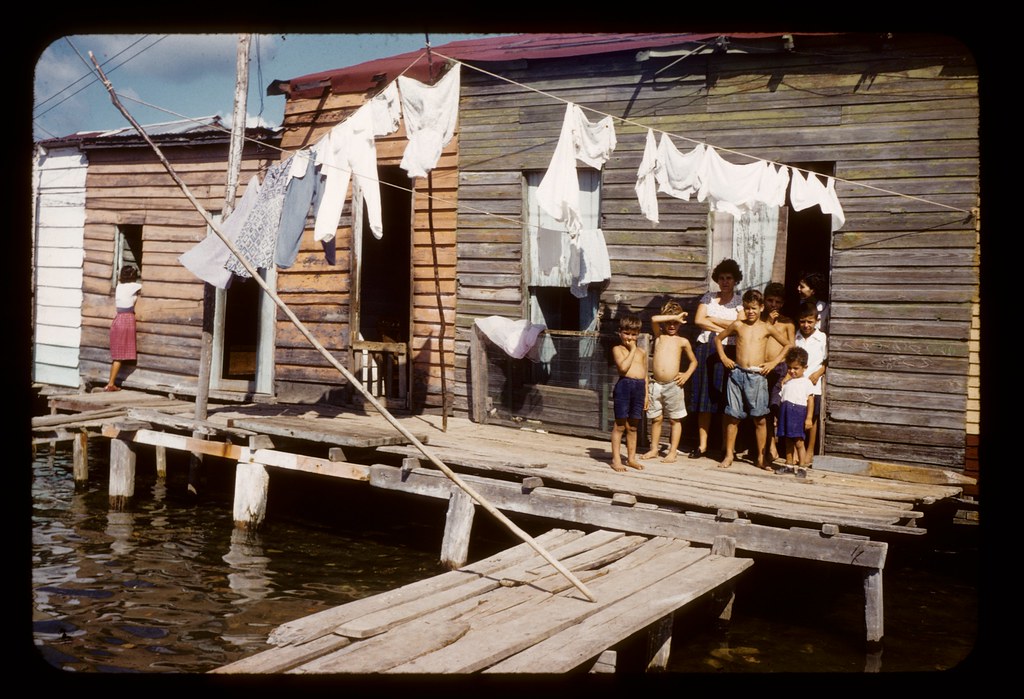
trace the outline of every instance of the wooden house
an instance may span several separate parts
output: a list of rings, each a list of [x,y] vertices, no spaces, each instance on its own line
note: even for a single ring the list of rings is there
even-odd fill
[[[84,213],[80,243],[83,251],[76,274],[64,273],[67,287],[80,295],[80,354],[77,365],[81,384],[105,384],[110,368],[109,329],[114,313],[114,289],[122,265],[130,264],[139,267],[144,290],[136,307],[138,363],[121,369],[123,381],[128,387],[158,389],[191,396],[196,393],[204,313],[204,284],[179,264],[178,257],[209,234],[207,223],[188,200],[149,145],[131,126],[122,129],[80,136],[77,144],[86,163],[84,182]],[[201,205],[217,217],[224,206],[230,132],[215,117],[143,126]],[[257,381],[254,369],[261,339],[256,335],[260,326],[260,290],[252,283],[234,285],[215,299],[218,324],[215,330],[211,393],[254,394]],[[254,174],[280,158],[276,135],[271,129],[249,129],[242,159],[238,197]],[[37,336],[41,318],[37,313]],[[263,340],[267,352],[273,347]]]
[[[979,112],[977,67],[969,48],[952,37],[933,35],[770,34],[528,35],[465,41],[273,83],[267,91],[288,98],[281,147],[288,153],[314,142],[402,72],[430,83],[457,62],[462,63],[458,128],[429,178],[409,178],[398,166],[406,140],[403,129],[377,142],[379,174],[394,198],[385,204],[385,234],[376,249],[364,230],[353,237],[351,217],[338,229],[336,269],[323,266],[319,249],[307,235],[297,268],[278,273],[279,294],[349,355],[354,368],[360,353],[405,352],[408,394],[398,402],[413,410],[450,409],[473,420],[604,437],[610,421],[608,343],[619,314],[630,311],[649,317],[671,296],[692,313],[716,263],[741,251],[748,262],[742,288],[778,281],[793,295],[800,270],[816,269],[828,276],[831,308],[823,451],[828,454],[958,469],[976,477],[979,427]],[[658,195],[659,222],[642,215],[635,189],[648,131],[669,135],[680,151],[705,143],[734,165],[762,161],[832,178],[845,221],[838,228],[820,206],[796,211],[789,198],[754,221],[709,208],[708,201]],[[536,223],[536,186],[551,161],[568,103],[579,105],[591,120],[612,117],[618,145],[600,170],[578,164],[582,205],[590,225],[603,230],[612,274],[575,296],[565,283],[543,278],[529,232]],[[275,376],[276,387],[338,382],[338,378],[279,321]],[[480,336],[477,322],[492,316],[544,324],[547,356],[515,359]],[[395,330],[386,337],[379,331],[385,319]]]
[[[33,292],[32,321],[33,333],[32,382],[78,389],[83,382],[79,370],[79,353],[81,342],[82,275],[84,255],[85,196],[87,159],[79,147],[81,135],[62,139],[52,139],[36,144],[33,155],[32,192],[32,288]]]

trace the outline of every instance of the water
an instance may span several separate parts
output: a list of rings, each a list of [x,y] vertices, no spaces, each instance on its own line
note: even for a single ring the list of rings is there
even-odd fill
[[[90,445],[90,478],[86,487],[74,488],[69,444],[58,444],[55,453],[42,446],[32,465],[32,660],[69,673],[203,673],[265,649],[268,632],[283,622],[441,573],[438,556],[446,504],[391,493],[374,494],[363,484],[325,483],[325,479],[273,471],[266,523],[257,534],[236,531],[231,520],[232,468],[207,468],[198,499],[186,494],[184,455],[169,452],[168,478],[158,480],[144,450],[140,450],[135,495],[127,512],[110,510],[107,493],[108,441],[94,438]],[[670,672],[730,675],[749,673],[933,673],[974,667],[978,634],[978,526],[962,525],[939,545],[891,546],[884,578],[886,637],[882,650],[864,647],[862,578],[855,568],[761,558],[740,579],[731,623],[718,623],[709,604],[695,603],[676,619]],[[470,556],[473,560],[519,542],[483,513],[477,517]],[[552,524],[521,522],[521,527],[536,535]]]

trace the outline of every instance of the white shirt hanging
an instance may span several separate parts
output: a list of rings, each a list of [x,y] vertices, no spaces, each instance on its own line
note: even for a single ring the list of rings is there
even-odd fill
[[[431,86],[405,76],[399,76],[397,80],[408,140],[400,165],[411,177],[425,177],[428,171],[436,167],[443,149],[450,141],[453,136],[457,120],[460,85],[460,64],[456,63],[435,85]]]
[[[611,116],[605,117],[596,123],[592,123],[587,119],[578,105],[569,103],[566,107],[562,128],[553,156],[537,190],[537,202],[554,220],[564,223],[569,231],[577,231],[582,227],[579,199],[579,183],[576,171],[576,160],[581,161],[593,168],[600,169],[610,156],[616,145],[616,138]]]

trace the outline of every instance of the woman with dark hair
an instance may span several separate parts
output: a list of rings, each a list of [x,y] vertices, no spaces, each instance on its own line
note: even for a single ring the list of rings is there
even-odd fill
[[[141,285],[138,281],[139,273],[135,266],[124,266],[121,271],[115,291],[116,314],[110,329],[110,349],[112,362],[108,382],[105,387],[105,391],[117,391],[121,389],[114,382],[124,361],[136,361],[136,330],[135,305],[141,290]]]
[[[689,458],[699,458],[708,454],[709,434],[713,415],[723,413],[726,403],[725,387],[728,374],[717,353],[713,337],[727,328],[740,317],[742,306],[741,294],[736,293],[736,287],[743,277],[737,262],[732,259],[724,259],[713,269],[712,278],[719,287],[719,291],[708,291],[702,296],[696,311],[694,323],[701,331],[696,339],[695,350],[697,368],[691,380],[692,411],[697,413],[699,445],[689,453]],[[724,350],[729,357],[735,358],[735,337],[729,337],[724,340]]]
[[[828,293],[827,282],[823,274],[816,272],[803,272],[799,278],[797,289],[799,297],[800,305],[807,301],[815,303],[818,314],[818,322],[815,327],[825,333],[828,333],[829,314]]]

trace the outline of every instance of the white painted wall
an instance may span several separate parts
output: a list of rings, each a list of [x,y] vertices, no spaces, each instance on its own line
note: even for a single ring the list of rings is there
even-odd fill
[[[37,152],[33,165],[33,197],[35,206],[33,233],[33,382],[78,388],[80,386],[79,359],[82,319],[81,312],[84,253],[85,193],[87,162],[85,155],[75,147],[63,147]]]

